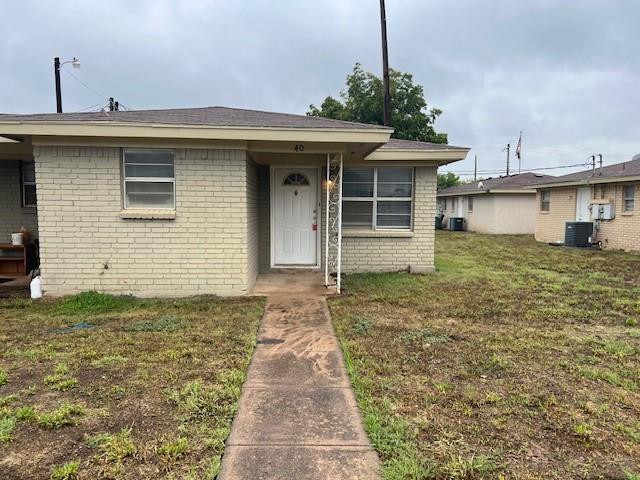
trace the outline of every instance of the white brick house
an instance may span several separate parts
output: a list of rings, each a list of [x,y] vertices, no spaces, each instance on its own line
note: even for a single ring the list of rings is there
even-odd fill
[[[390,139],[390,128],[311,117],[215,107],[191,109],[134,111],[74,114],[0,115],[0,244],[10,241],[10,234],[25,226],[39,243],[41,273],[45,294],[61,295],[90,289],[114,293],[175,296],[197,294],[241,295],[250,292],[259,274],[287,269],[312,269],[326,274],[328,284],[340,272],[411,270],[418,273],[434,270],[434,227],[437,166],[465,158],[467,148]]]

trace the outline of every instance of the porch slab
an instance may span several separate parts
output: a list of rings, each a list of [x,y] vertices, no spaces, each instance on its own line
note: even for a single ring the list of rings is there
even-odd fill
[[[324,284],[324,274],[317,271],[282,269],[271,273],[264,273],[259,275],[251,294],[259,296],[283,296],[298,295],[319,296],[334,295],[336,292],[335,287],[326,287]]]
[[[370,447],[297,447],[228,446],[225,451],[225,461],[219,477],[226,480],[244,480],[248,479],[263,480],[315,480],[338,479],[363,480],[377,478],[378,462],[376,452]]]

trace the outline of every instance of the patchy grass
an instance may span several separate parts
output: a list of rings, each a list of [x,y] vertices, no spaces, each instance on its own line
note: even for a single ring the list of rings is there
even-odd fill
[[[369,437],[383,460],[383,479],[398,480],[581,478],[637,479],[640,468],[640,344],[640,256],[623,253],[560,248],[537,243],[527,236],[492,236],[439,232],[436,240],[438,273],[422,277],[405,274],[362,274],[346,277],[343,297],[330,299],[331,312]]]
[[[121,479],[160,478],[211,479],[217,474],[224,445],[237,404],[241,385],[254,345],[263,302],[254,298],[197,297],[177,300],[140,299],[89,292],[63,299],[34,302],[28,299],[0,299],[0,478],[45,478],[65,479],[100,478]]]

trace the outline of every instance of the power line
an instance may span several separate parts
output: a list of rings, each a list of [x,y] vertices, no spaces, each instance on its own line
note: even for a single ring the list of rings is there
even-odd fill
[[[589,162],[575,164],[569,165],[565,165],[545,167],[540,167],[528,169],[524,170],[530,172],[538,171],[551,170],[569,168],[584,167],[589,166]],[[479,174],[501,174],[506,171],[503,169],[495,169],[493,170],[480,170],[475,173]],[[466,171],[446,170],[455,174],[468,175],[473,175],[475,171]]]
[[[108,100],[108,97],[98,92],[84,82],[65,67],[63,66],[62,65],[62,69],[68,74],[82,85],[88,90],[104,100]]]

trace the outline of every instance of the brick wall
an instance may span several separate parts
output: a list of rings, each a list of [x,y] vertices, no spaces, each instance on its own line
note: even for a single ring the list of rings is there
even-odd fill
[[[37,212],[35,207],[22,207],[20,169],[20,162],[16,160],[0,160],[0,243],[9,243],[11,240],[11,233],[15,233],[19,231],[22,226],[28,229],[34,238],[38,238]]]
[[[248,243],[247,161],[245,151],[221,150],[177,149],[175,159],[176,195],[176,215],[174,220],[122,219],[120,149],[109,147],[45,147],[34,147],[39,205],[38,212],[40,232],[43,286],[47,294],[58,295],[93,289],[106,292],[142,295],[176,296],[198,294],[238,295],[246,293],[249,286]]]
[[[550,207],[548,212],[542,212],[540,209],[541,193],[540,189],[536,195],[536,219],[535,236],[536,240],[544,242],[564,242],[565,234],[565,225],[567,221],[575,221],[576,217],[576,199],[577,189],[574,187],[565,187],[561,188],[550,188]]]
[[[615,216],[614,220],[604,220],[599,223],[599,229],[596,233],[595,240],[601,241],[604,249],[618,249],[630,251],[640,251],[640,182],[635,182],[636,188],[634,212],[624,212],[623,191],[624,184],[614,183],[591,185],[591,201],[610,200],[614,205]],[[537,197],[538,205],[538,212],[536,220],[536,239],[540,241],[564,241],[565,225],[566,221],[574,221],[576,216],[576,187],[551,188],[551,203],[550,212],[546,214],[539,211],[540,192]]]
[[[602,241],[603,248],[608,249],[617,249],[631,251],[640,251],[640,182],[635,182],[635,199],[633,211],[628,212],[624,212],[623,190],[624,184],[603,184],[592,187],[592,199],[609,199],[613,201],[615,216],[614,220],[604,220],[600,222],[600,230],[597,232],[596,239]]]

